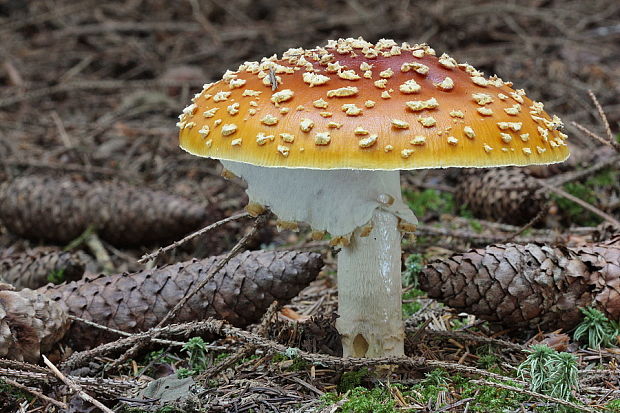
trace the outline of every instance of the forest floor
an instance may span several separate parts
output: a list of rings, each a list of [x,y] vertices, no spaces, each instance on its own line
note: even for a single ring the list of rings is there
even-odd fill
[[[414,43],[427,42],[438,51],[509,80],[563,119],[574,153],[598,152],[603,145],[578,126],[600,136],[617,135],[620,118],[620,3],[610,0],[457,1],[294,0],[165,1],[161,0],[97,1],[50,0],[33,2],[0,0],[0,183],[28,174],[78,177],[84,181],[107,180],[164,190],[208,204],[211,223],[240,211],[247,201],[242,182],[224,180],[219,163],[191,156],[178,149],[177,115],[205,82],[216,80],[229,68],[294,47],[310,47],[341,37],[387,38]],[[240,331],[211,324],[204,326],[202,337],[183,347],[153,344],[112,371],[100,372],[118,353],[95,355],[72,376],[95,377],[103,389],[82,384],[105,403],[123,412],[154,411],[293,411],[354,412],[439,411],[455,412],[600,411],[620,412],[619,347],[592,350],[572,339],[572,332],[543,331],[535,334],[497,328],[469,314],[457,313],[425,296],[413,282],[404,289],[408,363],[397,364],[389,371],[379,361],[348,361],[339,357],[340,342],[334,324],[337,303],[334,250],[325,242],[311,242],[307,231],[276,233],[273,220],[249,248],[292,248],[320,251],[327,265],[316,280],[285,307],[271,309],[260,324]],[[530,229],[476,218],[454,200],[455,170],[402,173],[403,194],[421,222],[416,242],[407,239],[402,245],[412,279],[426,261],[498,242],[535,242],[572,245],[594,241],[603,219],[554,194],[548,215]],[[527,357],[527,345],[542,342],[577,356],[580,386],[569,403],[531,392],[515,370]],[[186,248],[159,257],[158,265],[226,253],[249,228],[248,221],[235,221]],[[616,218],[620,216],[618,163],[604,170],[613,179],[579,180],[564,185],[564,189]],[[42,411],[45,400],[0,381],[0,411]],[[138,258],[160,245],[120,250],[105,243],[115,272],[139,270]],[[156,400],[172,392],[152,389],[149,397],[137,393],[150,382],[173,372],[192,381],[168,383],[183,397],[164,406]],[[71,412],[93,412],[91,405],[59,385],[30,384],[48,396],[67,402]],[[38,244],[13,236],[0,225],[0,251],[20,252]],[[609,124],[606,128],[588,91],[596,96]],[[70,347],[57,350],[57,361],[71,354]]]

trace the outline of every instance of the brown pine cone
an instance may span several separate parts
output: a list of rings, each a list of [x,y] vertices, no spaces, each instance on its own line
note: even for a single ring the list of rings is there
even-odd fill
[[[579,307],[594,306],[613,320],[620,320],[620,244],[600,244],[571,248],[530,244],[524,245],[506,244],[490,246],[484,249],[477,249],[428,264],[420,274],[421,287],[431,298],[435,298],[460,311],[467,312],[507,328],[554,330],[560,328],[568,330],[574,327],[581,319]]]
[[[207,219],[205,207],[178,196],[159,191],[154,191],[117,182],[86,182],[68,178],[57,178],[34,176],[29,176],[16,179],[0,188],[0,221],[10,232],[29,239],[44,240],[61,243],[66,243],[76,238],[92,225],[97,231],[100,237],[115,245],[138,245],[174,239],[199,227]]]
[[[464,172],[456,189],[455,196],[458,203],[466,205],[476,217],[516,225],[522,225],[527,223],[539,213],[548,199],[542,191],[538,191],[540,187],[535,180],[519,168],[491,168],[493,169],[469,170]]]
[[[55,302],[45,295],[29,289],[18,291],[12,291],[12,287],[7,284],[0,284],[0,357],[35,363],[39,360],[40,354],[50,350],[53,344],[60,340],[69,328],[69,320],[61,305]]]
[[[18,290],[24,288],[36,289],[52,281],[51,277],[61,281],[73,281],[81,278],[84,272],[86,263],[89,261],[88,255],[80,251],[72,252],[68,252],[45,248],[36,248],[25,252],[0,258],[0,279],[12,285]]]
[[[161,268],[140,271],[135,273],[109,276],[102,275],[56,286],[48,285],[38,290],[63,305],[68,313],[112,328],[130,332],[142,331],[155,326],[195,284],[199,282],[219,260],[221,256],[169,265]],[[204,289],[193,296],[172,322],[185,322],[213,317],[224,319],[236,326],[243,326],[258,321],[273,301],[287,301],[296,295],[316,277],[323,264],[320,254],[303,252],[246,251],[231,259],[229,263],[208,282]],[[82,348],[99,344],[117,337],[113,334],[75,321],[68,336],[73,348]]]

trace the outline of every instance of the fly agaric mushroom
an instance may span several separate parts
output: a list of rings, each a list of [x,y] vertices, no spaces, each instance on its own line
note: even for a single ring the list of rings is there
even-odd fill
[[[237,71],[227,71],[219,82],[205,85],[181,115],[179,123],[181,147],[192,154],[221,160],[225,167],[248,182],[249,211],[257,213],[267,206],[282,220],[281,226],[294,229],[298,221],[308,223],[314,230],[330,232],[333,242],[342,246],[338,256],[339,317],[336,325],[342,337],[344,356],[362,357],[403,356],[404,335],[401,308],[401,231],[412,231],[418,221],[400,197],[399,170],[445,167],[475,167],[556,163],[568,158],[566,135],[558,131],[562,122],[544,112],[542,103],[531,101],[522,90],[513,90],[508,83],[495,76],[488,78],[468,64],[460,64],[445,54],[440,57],[427,45],[398,44],[385,38],[374,44],[360,39],[331,40],[325,47],[289,49],[279,60],[276,56],[242,64]]]

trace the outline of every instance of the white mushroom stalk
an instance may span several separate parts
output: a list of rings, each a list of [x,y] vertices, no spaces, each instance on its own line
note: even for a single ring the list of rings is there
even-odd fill
[[[398,171],[284,169],[268,168],[230,161],[221,161],[226,168],[246,181],[251,202],[269,207],[281,220],[308,223],[313,229],[326,231],[342,241],[338,261],[339,316],[336,326],[342,337],[344,356],[359,357],[403,356],[404,334],[401,307],[401,255],[399,221],[414,226],[417,221],[411,210],[402,201]]]

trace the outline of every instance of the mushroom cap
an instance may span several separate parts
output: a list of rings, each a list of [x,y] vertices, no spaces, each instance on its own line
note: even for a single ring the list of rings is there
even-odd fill
[[[445,54],[437,58],[433,49],[426,45],[397,44],[393,41],[382,39],[374,45],[359,38],[330,41],[326,46],[308,50],[290,48],[279,60],[275,55],[258,62],[244,62],[237,71],[227,71],[220,81],[205,85],[179,117],[180,146],[195,155],[271,167],[329,169],[399,170],[439,167],[478,167],[556,163],[568,158],[567,136],[558,130],[563,124],[556,116],[551,117],[543,109],[543,104],[529,99],[523,90],[513,90],[510,84],[495,76],[488,78],[468,64],[460,64]]]

